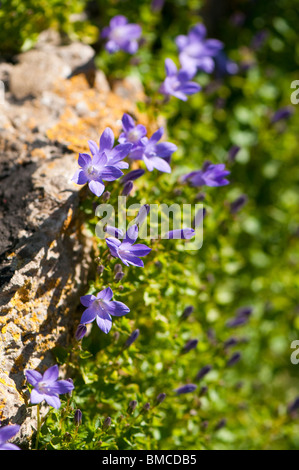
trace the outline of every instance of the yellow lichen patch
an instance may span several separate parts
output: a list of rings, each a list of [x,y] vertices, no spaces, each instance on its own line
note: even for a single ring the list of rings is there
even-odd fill
[[[66,104],[58,123],[47,131],[47,137],[65,144],[76,153],[88,151],[87,140],[93,140],[98,141],[100,133],[107,127],[110,127],[116,135],[121,131],[120,120],[124,112],[133,113],[136,117],[140,114],[135,104],[132,100],[122,97],[111,91],[102,91],[96,88],[91,89],[85,77],[82,73],[68,80],[61,80],[55,85],[54,92],[63,98]],[[145,122],[146,118],[143,116],[140,122]]]

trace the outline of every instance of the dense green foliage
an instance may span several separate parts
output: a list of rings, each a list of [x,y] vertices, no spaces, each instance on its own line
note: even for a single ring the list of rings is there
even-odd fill
[[[240,70],[236,75],[216,79],[214,75],[198,74],[196,79],[204,89],[183,103],[174,98],[162,105],[162,98],[157,91],[164,76],[164,59],[169,56],[178,64],[175,36],[187,33],[191,25],[202,21],[197,0],[167,0],[161,12],[153,12],[148,1],[98,1],[89,6],[89,24],[102,29],[115,14],[122,14],[142,26],[145,41],[133,59],[125,53],[110,55],[97,43],[97,63],[111,79],[137,73],[145,88],[150,103],[139,106],[154,120],[163,115],[167,120],[167,140],[179,146],[171,162],[173,171],[170,176],[156,172],[146,174],[135,183],[136,193],[127,201],[151,204],[196,203],[198,190],[179,184],[179,176],[200,167],[206,159],[214,163],[226,162],[231,172],[229,186],[217,188],[204,188],[205,198],[202,205],[208,210],[204,222],[202,249],[194,252],[185,250],[183,241],[145,241],[154,249],[144,260],[145,268],[124,267],[125,276],[121,283],[114,282],[114,265],[120,261],[109,258],[105,242],[99,241],[99,255],[106,270],[90,281],[89,294],[110,285],[116,299],[124,302],[132,309],[128,316],[114,319],[112,330],[107,336],[93,324],[89,335],[66,351],[57,348],[54,353],[59,365],[67,363],[76,388],[72,395],[59,411],[50,410],[40,438],[40,448],[52,449],[299,449],[299,419],[288,415],[287,406],[298,394],[299,381],[298,366],[290,362],[291,342],[299,338],[298,301],[298,274],[299,178],[297,134],[299,119],[295,104],[290,119],[271,124],[271,118],[277,109],[290,104],[291,82],[298,79],[299,52],[296,32],[298,17],[295,0],[278,0],[274,2],[240,2],[245,16],[242,26],[233,24],[231,11],[221,21],[214,36],[223,41],[227,55],[239,64]],[[239,307],[252,306],[253,312],[247,324],[233,329],[225,326]],[[92,211],[97,199],[91,197],[83,204],[91,235],[98,220]],[[34,31],[22,31],[19,44],[41,31],[40,22],[31,22],[20,12],[20,24],[24,21]],[[239,213],[231,214],[229,204],[242,194],[248,195],[248,202]],[[197,383],[199,388],[193,393],[176,396],[173,390],[186,383]],[[106,187],[111,193],[110,203],[116,205],[121,186],[115,182]],[[123,350],[124,341],[136,327],[141,334],[129,349]],[[261,47],[254,49],[252,40],[261,29],[268,33]],[[184,355],[181,350],[186,341],[194,338],[199,340],[197,347]],[[242,147],[233,163],[227,162],[228,151],[233,144]],[[241,360],[233,367],[226,367],[227,359],[236,351],[242,352]],[[197,372],[209,363],[213,370],[199,382],[194,381]],[[73,418],[76,407],[83,412],[83,423],[76,429]],[[187,305],[194,305],[194,311],[186,321],[179,318]],[[223,343],[232,336],[239,339],[238,345],[226,350]],[[65,18],[56,15],[41,27],[57,21],[60,27],[65,24]],[[163,391],[168,397],[155,407],[156,396]],[[127,411],[130,400],[137,400],[136,410],[131,414]],[[225,417],[227,426],[217,431],[217,423]],[[113,422],[107,430],[103,424],[108,415]],[[152,405],[148,412],[142,408],[147,401]],[[202,386],[209,387],[203,395]]]

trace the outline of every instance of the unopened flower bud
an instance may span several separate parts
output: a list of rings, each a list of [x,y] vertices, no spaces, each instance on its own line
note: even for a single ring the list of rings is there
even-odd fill
[[[230,213],[233,214],[237,213],[239,211],[244,207],[248,200],[248,197],[244,194],[243,194],[230,204]]]
[[[130,401],[130,402],[127,409],[127,413],[132,414],[136,408],[137,404],[137,401],[135,400],[134,400]]]
[[[76,409],[74,416],[74,421],[76,426],[79,426],[81,424],[82,420],[82,413],[80,409]]]
[[[124,273],[122,272],[117,272],[115,275],[114,280],[117,282],[121,281],[124,276]]]
[[[111,417],[107,417],[104,421],[102,428],[103,431],[106,431],[111,425]]]
[[[287,409],[288,413],[292,415],[293,414],[299,409],[299,397],[297,397],[293,402],[289,404]]]
[[[198,340],[196,339],[191,339],[186,343],[182,349],[182,353],[186,353],[190,351],[195,348],[196,348],[197,344],[198,344]]]
[[[184,310],[181,316],[182,319],[187,319],[191,314],[194,310],[194,307],[192,306],[187,306]]]
[[[145,172],[145,170],[141,169],[136,169],[138,170],[133,170],[129,172],[124,176],[122,177],[121,181],[120,181],[122,185],[124,185],[129,181],[133,181],[137,179],[142,176]]]
[[[240,150],[240,147],[235,145],[231,147],[228,153],[227,159],[229,163],[230,163],[234,162],[237,154]]]
[[[115,263],[114,270],[115,273],[123,271],[122,270],[122,265],[118,263],[116,265]]]
[[[151,406],[149,402],[145,403],[143,407],[143,411],[148,412],[149,411]]]
[[[156,403],[158,404],[162,403],[165,399],[166,398],[166,394],[164,393],[160,393],[156,398]]]
[[[85,335],[87,331],[87,328],[85,324],[79,324],[76,331],[75,336],[77,340],[81,340]]]
[[[227,362],[226,366],[227,365],[229,367],[235,365],[241,358],[241,353],[239,352],[237,352],[233,354]]]
[[[131,192],[133,188],[133,182],[129,180],[129,181],[126,182],[121,193],[122,196],[128,196]]]
[[[105,191],[102,195],[102,198],[103,202],[107,202],[110,198],[111,194],[109,191]]]
[[[131,346],[138,337],[140,333],[139,329],[134,330],[133,332],[126,341],[125,344],[125,348],[127,348]]]
[[[98,267],[97,265],[97,272],[100,276],[104,271],[104,269],[105,269],[103,265],[99,265]]]
[[[206,394],[208,390],[208,387],[206,386],[202,386],[200,389],[199,395],[202,396]]]
[[[192,384],[187,384],[185,385],[180,387],[175,390],[176,394],[179,395],[194,392],[197,387],[196,385]]]
[[[237,338],[232,337],[228,339],[224,342],[224,345],[223,345],[225,349],[230,348],[228,347],[232,347],[238,344],[238,342],[239,342]]]
[[[216,424],[215,429],[217,431],[221,429],[226,426],[227,420],[224,418],[223,418]]]
[[[196,379],[199,380],[201,379],[209,373],[212,368],[212,366],[211,365],[207,365],[205,366],[201,368],[203,369],[200,369],[196,376]]]

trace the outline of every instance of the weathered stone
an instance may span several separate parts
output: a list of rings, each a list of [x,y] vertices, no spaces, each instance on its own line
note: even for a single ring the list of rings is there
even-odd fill
[[[37,369],[42,372],[53,363],[52,349],[58,345],[66,346],[72,340],[81,312],[77,311],[80,296],[85,292],[92,263],[93,241],[85,234],[83,220],[79,210],[80,201],[89,189],[77,186],[70,181],[77,168],[78,151],[88,151],[87,140],[98,140],[101,132],[109,125],[118,134],[123,111],[132,113],[146,125],[145,118],[139,115],[135,103],[142,98],[140,86],[135,100],[131,88],[121,96],[113,92],[102,72],[95,71],[94,87],[90,86],[85,74],[76,74],[70,78],[51,79],[35,93],[29,92],[35,78],[23,86],[20,82],[27,82],[20,72],[20,67],[31,65],[31,77],[44,73],[50,65],[49,55],[54,56],[72,71],[76,65],[73,54],[67,55],[64,50],[44,54],[40,41],[39,49],[25,54],[20,56],[18,64],[9,68],[9,90],[5,95],[5,102],[1,106],[0,133],[0,373],[0,419],[2,424],[17,422],[22,425],[18,438],[24,443],[35,428],[34,407],[25,407],[29,396],[23,371],[27,368]],[[51,44],[52,52],[58,46]]]

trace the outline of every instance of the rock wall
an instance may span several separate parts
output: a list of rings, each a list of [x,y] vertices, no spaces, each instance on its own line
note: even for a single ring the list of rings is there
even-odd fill
[[[112,90],[102,71],[96,71],[93,63],[94,53],[91,47],[78,43],[60,46],[58,37],[51,32],[42,35],[35,49],[20,55],[16,64],[0,62],[0,78],[6,85],[5,101],[1,103],[0,124],[0,416],[1,424],[15,423],[22,424],[18,439],[22,441],[28,439],[35,425],[32,408],[25,406],[28,395],[24,374],[25,368],[33,368],[41,371],[53,364],[51,349],[58,345],[67,345],[72,339],[80,314],[77,310],[80,296],[84,293],[92,264],[92,242],[84,232],[84,225],[79,209],[80,200],[86,189],[75,185],[70,181],[77,167],[78,151],[87,151],[87,139],[98,140],[100,133],[109,125],[118,134],[123,111],[137,116],[136,101],[144,99],[139,83],[129,79],[115,84]]]

